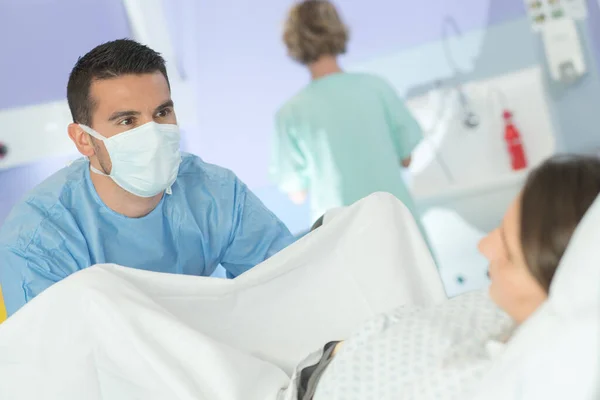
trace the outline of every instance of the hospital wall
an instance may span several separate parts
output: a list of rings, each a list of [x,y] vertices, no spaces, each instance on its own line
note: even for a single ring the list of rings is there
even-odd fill
[[[509,73],[540,64],[546,68],[543,46],[540,36],[532,31],[521,0],[481,2],[488,3],[490,14],[487,22],[464,27],[461,37],[452,38],[450,46],[458,63],[466,73],[462,80],[484,80],[488,78]],[[598,64],[600,57],[600,10],[596,1],[588,1],[589,19],[586,23],[579,23],[578,29],[582,39],[589,71],[585,77],[573,86],[546,81],[547,99],[557,134],[558,151],[573,152],[600,152],[600,138],[597,127],[597,112],[600,101],[600,78]],[[383,75],[395,84],[403,96],[421,94],[423,87],[431,87],[431,83],[439,79],[454,82],[453,74],[448,63],[440,63],[440,55],[443,51],[443,41],[440,34],[418,44],[406,44],[394,50],[361,59],[347,59],[347,66],[351,69],[373,71]],[[257,189],[257,193],[294,231],[307,227],[308,208],[304,207],[301,212],[271,185]],[[455,10],[452,14],[460,27],[461,10]]]
[[[273,114],[284,101],[306,83],[308,78],[304,70],[289,61],[280,42],[280,31],[284,14],[291,1],[250,1],[228,0],[198,2],[194,0],[164,0],[173,40],[179,55],[177,62],[189,83],[196,88],[195,106],[197,110],[196,120],[186,126],[185,147],[207,160],[233,169],[292,230],[298,232],[309,226],[308,207],[295,207],[267,181],[267,173]],[[428,0],[419,2],[379,0],[369,1],[351,0],[340,2],[342,10],[353,30],[349,55],[342,60],[349,69],[374,70],[389,78],[404,95],[414,93],[438,79],[452,81],[456,79],[448,64],[436,62],[443,51],[443,26],[451,20],[461,33],[450,30],[446,39],[457,62],[465,72],[464,80],[482,79],[514,71],[545,62],[540,37],[531,32],[522,0]],[[125,13],[120,0],[48,0],[41,2],[32,0],[0,1],[0,32],[14,40],[5,40],[0,46],[1,56],[20,61],[12,63],[0,62],[0,108],[15,107],[64,98],[64,89],[68,73],[78,56],[99,42],[130,35]],[[600,12],[596,0],[589,0],[590,19],[579,26],[587,56],[589,72],[579,83],[569,87],[548,83],[548,98],[563,150],[579,151],[600,146],[600,137],[595,134],[595,108],[600,102],[600,80],[595,60],[600,60],[600,43],[592,41],[600,37]],[[64,156],[0,172],[0,222],[4,219],[12,205],[28,190],[67,162],[72,156]]]
[[[65,99],[68,75],[77,58],[99,43],[121,37],[130,36],[130,31],[127,16],[120,0],[0,0],[0,36],[4,38],[0,44],[0,110],[8,110]],[[72,153],[62,157],[46,158],[36,163],[0,171],[0,224],[4,220],[13,205],[29,190],[77,156],[75,147]],[[36,142],[35,135],[43,135],[47,132],[31,132],[32,147]],[[0,124],[1,138],[11,128]],[[67,127],[60,127],[66,134]]]

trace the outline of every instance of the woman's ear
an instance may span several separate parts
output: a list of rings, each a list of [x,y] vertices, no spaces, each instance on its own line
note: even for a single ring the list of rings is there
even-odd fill
[[[68,127],[68,132],[69,136],[74,143],[80,153],[85,156],[89,157],[95,154],[94,146],[93,146],[91,138],[79,125],[80,124],[72,123]]]

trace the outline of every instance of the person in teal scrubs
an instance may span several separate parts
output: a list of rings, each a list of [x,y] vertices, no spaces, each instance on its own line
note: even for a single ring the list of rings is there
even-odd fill
[[[285,26],[283,38],[290,57],[308,68],[313,80],[284,105],[277,113],[270,175],[278,186],[296,203],[304,202],[310,193],[311,223],[333,208],[350,205],[374,192],[388,192],[396,196],[417,216],[415,204],[401,176],[401,167],[409,167],[412,152],[422,138],[422,130],[392,86],[381,78],[370,74],[343,72],[338,63],[337,56],[345,53],[348,39],[348,30],[333,5],[329,1],[307,0],[292,7]]]

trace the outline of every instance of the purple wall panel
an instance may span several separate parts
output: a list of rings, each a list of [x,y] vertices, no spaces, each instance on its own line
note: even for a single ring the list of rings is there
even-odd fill
[[[77,58],[98,44],[113,39],[129,36],[129,28],[124,8],[121,0],[0,0],[0,35],[3,39],[0,43],[0,109],[37,104],[65,98],[68,75]]]
[[[129,36],[129,27],[124,8],[121,0],[0,0],[0,35],[3,39],[0,43],[0,109],[24,106],[64,99],[66,95],[66,85],[69,73],[77,59],[96,45],[106,41]],[[4,220],[14,203],[28,191],[48,176],[65,165],[68,159],[61,158],[41,161],[34,164],[0,172],[0,223]]]

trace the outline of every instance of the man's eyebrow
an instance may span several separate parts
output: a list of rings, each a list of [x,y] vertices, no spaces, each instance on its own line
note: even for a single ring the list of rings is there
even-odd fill
[[[174,107],[174,103],[173,100],[170,100],[166,101],[155,109],[155,112],[157,112],[166,108],[172,108]]]
[[[128,117],[141,115],[139,111],[130,110],[126,110],[124,111],[119,111],[115,112],[109,117],[108,121],[113,121],[119,119],[123,117]]]

